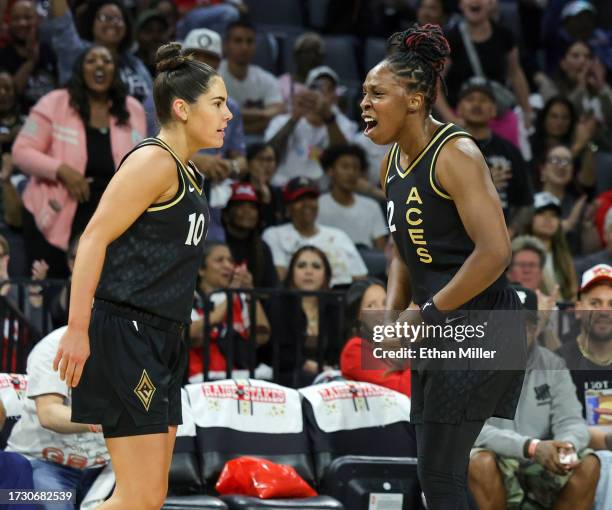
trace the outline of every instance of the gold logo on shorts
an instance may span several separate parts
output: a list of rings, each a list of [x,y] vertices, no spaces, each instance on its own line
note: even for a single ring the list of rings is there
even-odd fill
[[[151,380],[146,370],[144,368],[139,382],[134,389],[135,393],[140,400],[147,411],[149,410],[149,407],[156,389]]]

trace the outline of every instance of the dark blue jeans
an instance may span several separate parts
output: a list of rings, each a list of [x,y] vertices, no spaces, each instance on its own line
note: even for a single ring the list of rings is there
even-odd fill
[[[101,468],[79,469],[74,468],[43,460],[34,459],[30,461],[33,469],[33,474],[34,488],[37,490],[75,490],[77,499],[76,505],[72,504],[60,505],[62,504],[40,505],[39,509],[50,510],[72,510],[79,507],[80,503],[101,471]]]

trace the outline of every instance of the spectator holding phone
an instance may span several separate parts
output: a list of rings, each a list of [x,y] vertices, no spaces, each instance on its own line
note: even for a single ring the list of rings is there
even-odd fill
[[[590,510],[593,504],[600,468],[593,451],[588,448],[589,434],[569,371],[561,357],[536,344],[539,329],[537,296],[529,288],[515,288],[525,310],[527,328],[528,354],[526,377],[514,420],[491,418],[485,423],[472,451],[469,466],[469,486],[481,510],[495,510],[533,505],[546,508],[581,510]]]

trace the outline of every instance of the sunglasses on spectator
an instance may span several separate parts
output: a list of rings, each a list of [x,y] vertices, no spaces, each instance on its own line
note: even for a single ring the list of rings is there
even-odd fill
[[[553,165],[562,167],[566,167],[572,164],[572,160],[569,158],[563,158],[555,156],[551,156],[546,159],[547,163],[549,163]]]
[[[107,23],[115,25],[122,25],[124,24],[124,20],[122,16],[114,15],[109,15],[102,13],[101,13],[96,16],[96,19],[102,23]]]

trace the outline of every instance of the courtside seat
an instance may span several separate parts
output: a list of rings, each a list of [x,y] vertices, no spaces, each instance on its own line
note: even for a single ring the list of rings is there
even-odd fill
[[[211,496],[201,495],[192,495],[188,496],[169,496],[161,510],[194,510],[198,509],[207,510],[228,510],[228,506],[224,502],[217,498]]]
[[[417,510],[422,508],[421,490],[418,479],[416,458],[398,457],[344,456],[335,459],[327,468],[321,487],[326,493],[342,502],[346,508],[354,510],[367,510],[373,506],[377,498],[380,506],[388,505],[384,508],[395,508],[405,510]]]
[[[329,510],[333,509],[342,510],[346,508],[338,501],[328,496],[320,496],[303,499],[299,498],[293,499],[276,499],[262,500],[258,498],[236,495],[224,496],[221,499],[228,504],[230,510],[259,510],[263,509],[286,510]]]
[[[265,381],[249,379],[237,379],[187,385],[187,389],[196,427],[196,435],[203,480],[208,487],[214,486],[227,461],[243,456],[261,457],[276,463],[291,465],[312,487],[315,479],[314,468],[307,434],[302,417],[300,395],[296,390]],[[303,499],[265,500],[234,495],[221,497],[231,510],[240,510],[273,508],[335,510],[344,508],[339,502],[328,497],[318,497]]]
[[[353,510],[364,510],[385,504],[391,508],[418,509],[421,494],[416,473],[416,442],[414,428],[409,422],[410,400],[407,396],[386,388],[368,383],[352,381],[337,381],[308,387],[299,390],[303,397],[303,411],[314,454],[317,475],[322,492],[340,500],[346,508]],[[381,500],[374,504],[372,498]]]
[[[194,509],[211,510],[227,510],[227,505],[217,498],[203,494],[204,488],[199,465],[195,437],[195,425],[186,389],[182,389],[182,405],[183,423],[178,429],[169,476],[169,495],[164,503],[163,510],[190,510]]]

